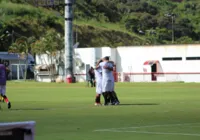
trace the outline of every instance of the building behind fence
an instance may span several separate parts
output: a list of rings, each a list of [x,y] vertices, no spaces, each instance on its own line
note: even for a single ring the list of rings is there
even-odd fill
[[[118,82],[175,82],[179,81],[190,82],[200,82],[200,44],[195,45],[176,45],[154,46],[135,46],[125,47],[123,46],[115,48],[106,47],[98,48],[76,48],[74,51],[74,71],[76,78],[77,82],[83,82],[88,80],[87,72],[90,67],[94,67],[96,62],[101,58],[105,56],[110,56],[110,59],[116,63],[116,70],[114,73],[115,81]],[[50,59],[47,54],[42,55],[36,55],[36,63],[39,64],[54,64],[57,72],[54,74],[64,78],[64,66],[63,60],[59,61],[55,57],[50,63]],[[56,57],[64,59],[64,53],[61,54]],[[47,75],[45,80],[39,80],[45,82],[50,81]],[[59,63],[62,62],[62,64]]]
[[[163,82],[173,82],[177,81],[192,82],[200,82],[200,44],[196,45],[178,45],[156,46],[120,47],[115,48],[117,49],[107,47],[99,48],[79,48],[75,49],[75,53],[79,58],[84,65],[88,64],[93,67],[97,61],[101,58],[105,56],[110,56],[112,61],[115,61],[116,65],[116,71],[114,74],[116,81],[121,82],[150,82],[154,81]],[[86,79],[85,73],[86,75],[85,67],[76,67],[77,79],[83,81],[82,79]]]

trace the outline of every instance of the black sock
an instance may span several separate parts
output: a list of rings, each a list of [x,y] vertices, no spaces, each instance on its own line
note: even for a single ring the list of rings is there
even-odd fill
[[[98,94],[97,93],[95,100],[96,103],[100,103],[100,96],[102,95]]]
[[[95,86],[94,85],[92,77],[90,80],[91,87]]]
[[[102,94],[104,98],[104,104],[107,104],[107,97],[106,92],[103,92]]]
[[[95,99],[95,103],[98,103],[98,96],[96,95]]]
[[[98,94],[97,103],[100,103],[100,100],[101,94]]]
[[[105,103],[106,105],[109,104],[110,100],[110,96],[109,92],[105,92]]]
[[[119,101],[119,100],[115,91],[113,91],[114,97],[115,95],[115,99],[118,103]]]
[[[114,97],[112,92],[109,92],[111,103],[114,103],[115,101],[115,97]]]
[[[110,97],[108,92],[106,92],[106,102],[109,103],[110,101]]]

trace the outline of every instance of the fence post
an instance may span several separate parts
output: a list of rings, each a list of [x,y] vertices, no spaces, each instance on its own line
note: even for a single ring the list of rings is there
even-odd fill
[[[17,79],[19,80],[20,79],[19,72],[19,65],[17,65]]]

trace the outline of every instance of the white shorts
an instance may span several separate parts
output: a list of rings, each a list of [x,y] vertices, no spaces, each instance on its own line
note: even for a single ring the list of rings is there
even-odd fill
[[[0,93],[1,95],[5,95],[6,93],[6,86],[4,85],[0,85]]]
[[[112,80],[103,80],[102,83],[102,92],[112,92],[113,91],[113,87]]]
[[[100,80],[101,81],[96,81],[96,93],[98,94],[102,94],[102,81]]]

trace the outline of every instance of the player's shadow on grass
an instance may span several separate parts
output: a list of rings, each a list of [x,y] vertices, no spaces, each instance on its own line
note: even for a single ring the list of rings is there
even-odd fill
[[[157,103],[135,103],[133,104],[119,104],[119,106],[146,106],[157,105],[161,105]]]
[[[47,108],[19,108],[17,109],[12,109],[10,110],[17,111],[27,111],[25,110],[30,111],[35,111],[33,110],[37,111],[42,110],[40,111],[45,110],[50,110]]]

